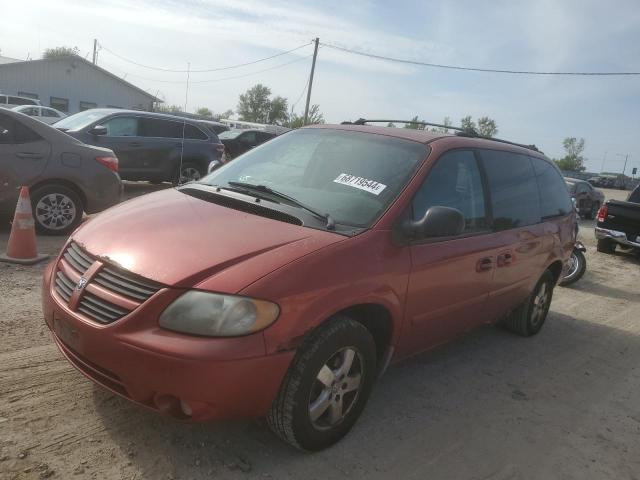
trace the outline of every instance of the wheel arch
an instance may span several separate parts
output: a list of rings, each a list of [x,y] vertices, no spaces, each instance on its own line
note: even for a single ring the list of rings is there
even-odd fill
[[[563,265],[562,261],[558,259],[558,260],[553,261],[547,268],[547,270],[549,270],[553,276],[554,280],[554,284],[557,284],[560,279],[563,269]]]

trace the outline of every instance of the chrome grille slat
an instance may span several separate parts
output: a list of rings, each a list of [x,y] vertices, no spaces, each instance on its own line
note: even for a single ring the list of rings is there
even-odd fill
[[[133,305],[126,308],[122,307],[116,303],[121,301],[126,305],[131,305],[132,301],[139,306],[164,286],[140,277],[109,263],[105,260],[100,259],[100,263],[104,263],[97,273],[88,275],[89,285],[81,290],[77,310],[90,319],[102,324],[110,324],[129,314],[131,309],[136,309]],[[66,302],[70,302],[76,287],[74,283],[64,272],[64,268],[71,268],[82,276],[86,274],[89,269],[98,258],[87,252],[77,244],[72,241],[62,255],[66,263],[66,267],[61,267],[56,274],[55,283],[55,288],[58,293]],[[92,284],[99,285],[101,289],[92,289],[90,293],[85,289]],[[110,292],[113,296],[109,296],[104,290]]]
[[[121,308],[111,303],[104,301],[93,295],[88,293],[84,293],[81,303],[86,302],[85,301],[93,305],[97,308],[102,308],[100,309],[106,310],[120,317],[121,317],[129,313],[126,309]]]
[[[79,254],[77,252],[74,248],[70,248],[65,252],[65,256],[73,258],[75,260],[76,264],[81,265],[82,268],[81,272],[83,273],[90,267],[93,262],[88,260]]]
[[[84,261],[90,265],[94,260],[90,255],[85,252],[75,243],[71,243],[70,248],[78,255],[84,259]]]
[[[81,304],[78,308],[78,312],[79,311],[83,313],[90,318],[99,322],[103,324],[107,324],[111,323],[116,320],[106,316],[100,312],[94,311],[90,308],[88,308],[85,304]]]
[[[134,293],[129,290],[119,286],[109,281],[99,275],[94,278],[94,282],[108,289],[119,293],[127,297],[131,298],[140,302],[141,303],[145,301],[149,296]]]
[[[120,279],[129,283],[134,284],[139,287],[149,290],[153,293],[160,289],[159,285],[149,282],[145,282],[141,280],[134,278],[130,276],[126,276],[112,268],[105,266],[103,269],[103,271]]]
[[[112,282],[122,287],[133,290],[134,292],[148,297],[154,294],[158,289],[151,289],[147,287],[141,287],[137,286],[136,282],[130,281],[132,280],[125,279],[120,275],[116,276],[110,273],[111,272],[107,273],[104,268],[98,275],[98,277]]]
[[[65,252],[63,256],[65,260],[69,263],[71,267],[77,271],[78,273],[83,274],[87,269],[82,264],[78,263],[76,259],[67,251],[68,252]]]

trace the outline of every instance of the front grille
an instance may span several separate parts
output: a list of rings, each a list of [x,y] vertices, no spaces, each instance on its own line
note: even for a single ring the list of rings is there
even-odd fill
[[[57,271],[56,276],[55,283],[57,292],[65,301],[69,302],[72,294],[75,287],[70,279],[61,271]]]
[[[56,273],[55,282],[55,289],[57,293],[65,302],[70,303],[79,279],[85,276],[91,267],[97,260],[102,265],[95,274],[90,274],[86,284],[81,292],[78,300],[73,306],[76,310],[88,318],[101,324],[109,324],[125,316],[161,289],[161,285],[138,276],[95,257],[87,252],[73,241],[64,252]]]

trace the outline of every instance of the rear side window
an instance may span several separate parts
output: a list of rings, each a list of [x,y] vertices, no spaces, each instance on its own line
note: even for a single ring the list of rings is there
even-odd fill
[[[186,123],[185,128],[185,138],[192,139],[203,140],[207,140],[208,138],[206,134],[205,134],[199,129],[192,125]]]
[[[541,216],[543,220],[548,218],[565,215],[571,212],[573,207],[567,186],[562,177],[555,167],[548,162],[538,158],[533,157],[531,160],[533,165],[540,194],[540,204]]]
[[[60,117],[58,113],[56,111],[46,108],[42,108],[41,112],[43,117],[58,118]]]
[[[494,230],[504,230],[539,223],[541,219],[538,188],[533,168],[529,157],[508,152],[489,150],[480,150],[488,179],[491,194],[494,225]],[[566,193],[566,187],[562,188]]]
[[[41,139],[39,135],[27,127],[7,116],[0,115],[0,144],[23,144],[35,142]]]
[[[444,206],[458,209],[463,215],[465,219],[465,228],[464,233],[472,233],[487,229],[484,194],[481,176],[474,153],[470,151],[454,151],[446,153],[439,158],[422,185],[413,200],[412,207],[414,221],[423,218],[428,209],[434,206]]]
[[[629,196],[628,201],[631,202],[636,203],[640,203],[640,187],[637,187]]]
[[[107,128],[107,136],[117,137],[126,136],[138,136],[138,119],[133,117],[115,117],[101,124]]]

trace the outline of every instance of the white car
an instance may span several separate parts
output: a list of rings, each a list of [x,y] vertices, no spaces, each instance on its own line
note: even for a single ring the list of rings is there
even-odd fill
[[[31,105],[23,105],[12,108],[12,110],[21,113],[31,116],[47,124],[52,124],[66,117],[66,114],[50,107]]]

